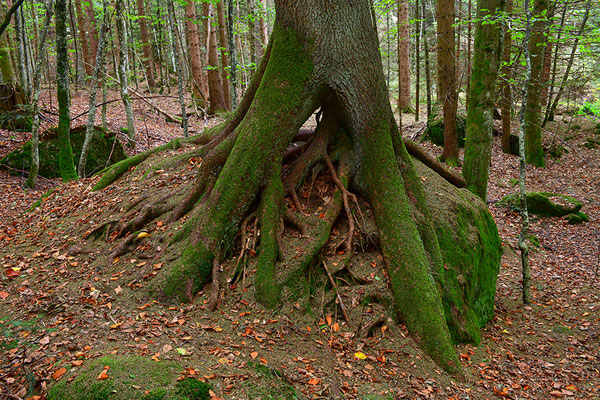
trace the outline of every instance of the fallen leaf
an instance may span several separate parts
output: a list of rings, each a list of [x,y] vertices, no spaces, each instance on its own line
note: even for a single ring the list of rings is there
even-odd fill
[[[103,369],[101,373],[98,375],[97,379],[100,380],[107,379],[109,378],[108,373],[107,374],[108,369]]]
[[[320,379],[314,378],[313,378],[308,381],[309,386],[310,385],[316,385],[320,383]]]
[[[9,296],[9,293],[4,291],[0,291],[0,299],[4,300],[5,299]]]
[[[66,368],[62,367],[61,367],[52,374],[52,378],[56,381],[58,381],[66,372]]]
[[[250,355],[253,359],[257,358],[258,354],[259,353],[255,351],[255,352],[250,353]]]
[[[144,232],[140,232],[137,236],[137,240],[144,238],[149,236],[149,234],[150,233],[142,231]]]
[[[356,352],[355,354],[354,352],[354,356],[358,359],[362,360],[367,358],[367,357],[364,353],[360,352]]]

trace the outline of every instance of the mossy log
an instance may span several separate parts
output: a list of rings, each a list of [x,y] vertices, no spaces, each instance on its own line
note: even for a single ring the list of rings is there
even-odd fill
[[[116,138],[114,133],[106,131],[101,127],[95,127],[94,135],[91,144],[86,166],[86,175],[91,175],[100,171],[109,165],[128,158],[121,144]],[[40,166],[39,175],[48,178],[56,178],[61,176],[58,159],[59,155],[57,131],[55,127],[41,133],[39,150],[40,158]],[[31,141],[27,141],[21,148],[8,154],[0,160],[0,168],[6,168],[10,171],[19,174],[23,171],[29,171],[31,159]],[[74,150],[75,159],[77,162],[85,136],[85,126],[80,126],[71,129],[70,136],[71,144]]]

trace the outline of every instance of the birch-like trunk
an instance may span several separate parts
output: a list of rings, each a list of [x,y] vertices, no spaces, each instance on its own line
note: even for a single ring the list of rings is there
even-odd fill
[[[135,128],[132,107],[128,92],[128,57],[127,42],[128,44],[126,26],[124,20],[124,5],[123,0],[116,0],[116,11],[117,33],[119,44],[119,70],[120,93],[126,112],[129,143],[128,144],[133,147],[135,144]]]

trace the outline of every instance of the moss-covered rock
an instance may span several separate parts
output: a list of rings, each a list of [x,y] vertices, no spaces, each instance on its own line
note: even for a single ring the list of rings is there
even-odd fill
[[[501,242],[494,220],[485,203],[467,189],[458,189],[421,163],[415,160],[418,173],[423,177],[427,203],[433,218],[444,262],[444,275],[439,280],[443,295],[443,303],[449,328],[455,342],[469,342],[478,343],[481,335],[479,330],[493,317],[497,276],[499,272],[502,249]]]
[[[31,132],[32,126],[32,118],[27,112],[23,111],[2,111],[0,114],[0,128],[5,129],[12,131]]]
[[[584,222],[589,222],[589,217],[584,213],[580,211],[577,212],[572,214],[570,214],[565,217],[568,223],[571,224],[578,224]]]
[[[135,356],[110,356],[95,360],[72,380],[68,380],[64,377],[50,388],[48,395],[48,400],[127,400],[134,399],[157,400],[201,400],[210,399],[209,392],[210,386],[206,383],[191,379],[176,381],[183,369],[174,363],[153,361],[147,358]],[[106,369],[107,379],[98,379],[102,371]]]
[[[432,111],[427,122],[425,133],[423,137],[424,140],[428,140],[437,145],[442,146],[444,145],[444,125],[442,105],[436,104],[432,107]],[[465,146],[466,124],[466,116],[458,111],[457,116],[457,128],[458,144],[461,148]]]
[[[128,158],[121,144],[115,137],[114,133],[106,131],[101,127],[95,127],[93,139],[90,146],[86,166],[86,175],[91,175],[105,168],[108,160],[109,165]],[[40,165],[39,175],[48,178],[61,177],[58,160],[58,140],[56,128],[52,128],[40,134],[40,143],[39,147]],[[0,164],[8,166],[10,171],[15,171],[29,170],[31,159],[31,141],[27,141],[21,148],[10,153],[0,160]],[[86,126],[80,126],[71,129],[70,138],[75,160],[75,165],[77,165],[85,136]]]
[[[560,217],[577,213],[582,207],[581,202],[574,198],[566,195],[546,192],[531,192],[527,194],[527,207],[530,214],[549,217]],[[500,206],[508,206],[515,210],[520,210],[520,194],[512,194],[505,197],[496,204]]]

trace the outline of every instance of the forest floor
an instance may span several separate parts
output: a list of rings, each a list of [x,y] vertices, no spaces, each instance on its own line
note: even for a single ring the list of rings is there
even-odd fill
[[[185,375],[196,374],[211,384],[215,397],[223,399],[312,398],[383,399],[553,399],[600,399],[600,278],[598,274],[600,242],[600,149],[583,147],[588,138],[600,139],[595,127],[599,121],[577,116],[559,115],[545,136],[545,146],[560,142],[569,152],[556,159],[547,158],[547,168],[527,168],[527,189],[568,194],[580,200],[591,222],[571,226],[561,218],[532,218],[531,231],[541,245],[532,251],[532,304],[523,307],[521,300],[520,261],[516,247],[521,218],[516,212],[495,206],[497,200],[518,190],[518,159],[500,152],[499,138],[495,137],[489,191],[489,204],[505,248],[497,284],[496,315],[484,330],[481,344],[456,346],[468,379],[462,383],[451,379],[432,364],[414,344],[403,327],[386,322],[369,337],[357,337],[357,322],[346,323],[338,314],[308,315],[286,312],[270,313],[254,303],[244,282],[228,289],[216,312],[206,310],[209,289],[198,294],[194,305],[160,304],[144,297],[144,288],[163,264],[133,253],[103,268],[95,267],[105,254],[77,254],[70,252],[98,215],[123,199],[127,178],[100,192],[89,192],[97,177],[64,184],[56,180],[41,179],[35,190],[24,190],[24,178],[0,172],[0,392],[20,396],[42,395],[54,381],[71,379],[99,356],[133,354],[177,363]],[[180,134],[179,126],[167,123],[143,102],[133,102],[140,140],[133,153],[161,144]],[[27,141],[27,134],[0,131],[0,157]],[[109,127],[116,131],[127,125],[118,101],[108,107]],[[87,108],[87,94],[82,91],[73,96],[73,117]],[[162,108],[177,115],[177,103],[169,98],[155,98]],[[411,136],[424,126],[405,117],[405,135]],[[51,188],[55,189],[37,209],[26,212],[39,197]],[[206,122],[193,116],[192,128],[199,132]],[[442,148],[424,143],[433,154],[439,154]],[[52,110],[46,93],[44,109]],[[133,384],[143,389],[144,381]],[[373,312],[367,305],[362,313]]]

